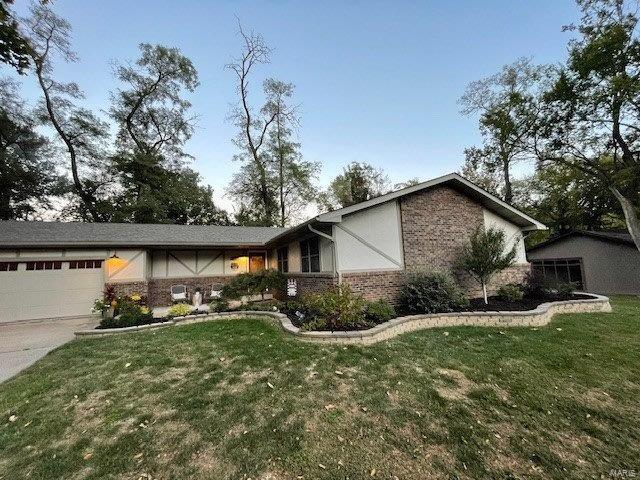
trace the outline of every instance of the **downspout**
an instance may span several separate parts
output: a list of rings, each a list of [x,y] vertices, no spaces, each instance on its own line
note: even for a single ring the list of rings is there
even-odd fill
[[[341,272],[337,269],[337,256],[335,238],[333,234],[334,230],[332,226],[332,235],[328,235],[321,231],[314,229],[309,223],[308,228],[311,232],[323,237],[331,241],[332,243],[332,248],[333,266],[334,274],[337,274],[338,281],[338,285],[342,284],[342,276]]]

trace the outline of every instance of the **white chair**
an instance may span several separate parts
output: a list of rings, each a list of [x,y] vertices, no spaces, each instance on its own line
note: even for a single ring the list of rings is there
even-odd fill
[[[221,298],[222,290],[222,285],[220,284],[215,284],[211,286],[210,297],[211,300]]]
[[[187,290],[185,285],[173,285],[170,289],[171,295],[171,299],[173,303],[186,302],[187,300]]]

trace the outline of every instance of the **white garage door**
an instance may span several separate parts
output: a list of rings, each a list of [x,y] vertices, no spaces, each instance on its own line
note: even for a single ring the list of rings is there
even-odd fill
[[[45,318],[50,318],[89,315],[95,299],[101,298],[104,280],[101,260],[53,261],[14,262],[0,262],[0,322]]]

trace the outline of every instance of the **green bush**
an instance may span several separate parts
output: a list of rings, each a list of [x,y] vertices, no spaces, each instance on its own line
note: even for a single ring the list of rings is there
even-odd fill
[[[558,283],[555,288],[559,296],[566,297],[571,297],[576,290],[579,285],[575,282],[564,282],[562,283]]]
[[[181,317],[189,315],[193,311],[193,307],[191,305],[184,303],[178,303],[173,305],[169,308],[168,315],[170,318],[177,317]]]
[[[235,276],[226,284],[222,288],[222,297],[228,299],[239,299],[244,296],[259,295],[263,295],[268,292],[272,292],[285,289],[286,278],[281,272],[271,269],[256,272],[239,274]]]
[[[224,298],[219,298],[212,300],[209,305],[209,308],[210,312],[223,312],[228,311],[230,310],[230,306],[229,301]]]
[[[544,298],[548,296],[551,288],[550,282],[544,278],[544,276],[539,273],[531,271],[527,273],[523,285],[525,296],[533,298]]]
[[[517,302],[522,300],[524,296],[524,293],[520,286],[513,284],[507,284],[500,287],[497,292],[497,295],[501,300],[513,302]]]
[[[383,323],[396,317],[396,313],[392,304],[386,300],[381,299],[375,301],[367,302],[364,313],[366,321],[370,324],[375,325]]]
[[[145,305],[140,303],[141,301],[140,297],[136,295],[135,300],[130,297],[121,297],[116,300],[116,309],[114,317],[103,317],[100,323],[100,328],[118,328],[141,325],[153,323],[154,319],[150,308]]]
[[[417,273],[408,276],[400,291],[399,298],[399,304],[401,311],[412,314],[449,312],[462,310],[469,305],[469,300],[461,289],[450,275],[443,273]]]
[[[365,314],[365,309],[366,303],[362,296],[353,293],[349,287],[345,285],[341,285],[328,289],[321,293],[305,295],[302,300],[306,311],[307,321],[324,322],[325,328],[332,330],[354,330],[367,325]]]

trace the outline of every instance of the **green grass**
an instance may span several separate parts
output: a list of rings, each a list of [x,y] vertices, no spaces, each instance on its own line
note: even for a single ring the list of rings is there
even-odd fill
[[[613,469],[640,469],[640,300],[629,297],[615,298],[613,314],[579,314],[558,316],[545,328],[494,329],[469,327],[423,330],[369,347],[324,346],[299,342],[264,321],[252,320],[205,323],[138,334],[71,342],[0,387],[0,479],[139,478],[143,473],[159,479],[289,479],[560,478],[597,478]]]

